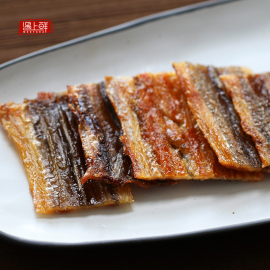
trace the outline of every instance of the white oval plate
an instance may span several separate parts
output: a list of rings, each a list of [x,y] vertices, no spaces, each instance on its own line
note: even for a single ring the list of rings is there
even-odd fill
[[[60,92],[65,91],[67,85],[101,81],[105,75],[117,76],[126,75],[135,75],[142,72],[171,71],[171,61],[187,61],[204,64],[212,64],[217,66],[236,65],[248,66],[256,72],[270,71],[270,4],[269,0],[248,1],[212,1],[161,13],[137,20],[43,50],[8,62],[0,66],[0,102],[14,101],[22,102],[24,97],[34,98],[39,91],[51,91]],[[270,213],[270,183],[268,175],[262,183],[250,183],[219,181],[183,181],[174,186],[158,187],[146,190],[137,187],[133,188],[135,203],[131,205],[123,205],[119,207],[87,210],[53,215],[39,215],[35,213],[25,171],[15,146],[1,127],[0,137],[0,229],[3,235],[29,243],[70,245],[77,244],[92,244],[189,235],[200,232],[231,228],[269,221]]]

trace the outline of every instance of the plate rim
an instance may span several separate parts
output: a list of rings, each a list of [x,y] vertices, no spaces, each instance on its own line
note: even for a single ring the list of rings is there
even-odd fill
[[[10,243],[22,245],[24,246],[44,248],[56,248],[61,247],[65,248],[76,247],[85,247],[89,246],[93,247],[97,246],[98,247],[105,246],[132,244],[141,244],[147,242],[169,241],[170,240],[185,239],[195,237],[209,236],[212,235],[229,232],[234,232],[238,230],[255,228],[261,226],[265,225],[270,223],[270,218],[254,221],[236,224],[207,229],[200,230],[191,232],[182,233],[170,235],[158,236],[154,236],[135,238],[127,239],[109,240],[89,242],[73,243],[50,242],[29,240],[19,237],[0,231],[0,239]]]
[[[162,241],[207,235],[237,230],[239,229],[257,227],[255,226],[266,224],[270,222],[270,218],[265,219],[219,227],[177,234],[160,236],[153,236],[137,238],[112,240],[89,242],[68,243],[56,242],[50,242],[30,240],[8,234],[0,230],[0,239],[4,240],[8,242],[30,246],[43,247],[73,247],[94,246],[113,245],[137,243]],[[103,36],[129,29],[150,22],[172,16],[181,14],[218,5],[226,4],[226,3],[239,1],[241,0],[209,0],[211,1],[202,2],[153,14],[120,24],[109,28],[60,43],[25,55],[6,62],[0,65],[0,70],[10,66],[37,56],[80,43]]]

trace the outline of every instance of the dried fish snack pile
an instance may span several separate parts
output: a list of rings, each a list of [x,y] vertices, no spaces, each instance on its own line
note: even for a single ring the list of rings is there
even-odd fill
[[[253,75],[249,69],[240,67],[216,68],[182,62],[173,64],[176,72],[144,73],[134,77],[105,77],[106,82],[98,84],[91,83],[68,87],[68,92],[60,94],[46,93],[39,93],[36,100],[26,100],[21,104],[8,103],[0,105],[0,121],[16,144],[26,169],[36,211],[40,213],[61,212],[84,208],[107,206],[133,202],[130,183],[146,188],[158,185],[174,185],[180,180],[195,180],[217,179],[251,181],[263,181],[263,171],[270,171],[270,132],[269,120],[270,112],[270,74]]]
[[[244,171],[261,171],[262,165],[260,158],[251,137],[245,133],[242,127],[240,118],[235,109],[232,101],[219,77],[220,75],[236,72],[237,75],[250,73],[250,71],[244,68],[233,68],[230,72],[230,68],[220,69],[210,66],[195,65],[185,62],[173,64],[182,86],[183,91],[187,100],[188,105],[205,137],[216,154],[220,163],[224,166],[228,168]]]
[[[81,179],[85,172],[87,167],[80,140],[75,119],[68,107],[68,99],[67,95],[60,95],[40,93],[36,100],[27,100],[22,104],[13,104],[15,103],[2,104],[0,108],[0,120],[3,125],[17,146],[29,179],[29,185],[32,195],[36,212],[41,213],[47,213],[57,211],[61,212],[83,208],[99,207],[133,202],[133,197],[129,185],[114,187],[104,182],[89,180],[82,186]]]
[[[139,75],[136,77],[106,77],[107,82],[106,91],[113,105],[122,125],[123,133],[121,140],[124,145],[125,153],[131,157],[135,177],[147,180],[151,180],[155,177],[173,179],[197,179],[201,180],[210,179],[219,179],[253,181],[259,181],[263,179],[262,172],[246,172],[228,169],[220,164],[214,152],[198,126],[194,117],[187,104],[187,102],[179,81],[175,72],[154,74],[148,73]]]
[[[234,74],[220,76],[221,80],[224,84],[228,93],[231,97],[235,108],[240,117],[243,130],[252,137],[262,162],[262,166],[265,171],[270,171],[270,73],[266,73],[262,74],[254,74],[238,76]]]

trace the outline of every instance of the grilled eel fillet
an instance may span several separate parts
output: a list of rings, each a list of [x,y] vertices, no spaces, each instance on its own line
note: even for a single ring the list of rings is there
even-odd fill
[[[195,119],[188,106],[176,74],[172,73],[167,73],[153,74],[147,73],[134,77],[106,78],[107,84],[106,91],[111,101],[122,124],[123,134],[121,137],[126,154],[130,156],[132,162],[134,174],[137,178],[148,180],[159,177],[161,178],[180,179],[223,179],[253,181],[259,181],[263,179],[263,174],[260,172],[242,172],[226,168],[220,165],[216,156],[197,124]]]
[[[0,120],[4,127],[16,144],[22,159],[28,176],[30,189],[33,199],[36,212],[41,213],[47,213],[57,211],[65,211],[83,208],[98,207],[133,202],[133,199],[129,185],[121,187],[113,187],[105,183],[99,181],[89,180],[82,186],[81,179],[86,169],[86,164],[79,136],[75,119],[68,107],[68,99],[67,95],[59,95],[39,93],[37,100],[27,100],[22,104],[13,104],[15,103],[2,104],[0,108]]]
[[[123,149],[122,144],[119,139],[121,129],[114,113],[107,104],[104,99],[101,92],[102,85],[98,84],[83,84],[85,85],[71,86],[68,87],[68,92],[71,110],[76,116],[79,124],[78,127],[81,140],[88,166],[87,170],[82,179],[82,183],[86,182],[89,179],[99,180],[100,179],[112,182],[125,183],[132,179],[132,167],[128,156],[125,155]]]
[[[77,119],[79,132],[88,167],[86,172],[82,178],[82,183],[85,183],[88,179],[101,180],[114,185],[122,185],[126,183],[133,183],[142,187],[147,188],[158,185],[176,184],[176,181],[170,181],[156,180],[149,182],[134,179],[132,166],[130,158],[123,152],[123,145],[120,140],[120,136],[122,132],[121,125],[105,92],[105,83],[99,84],[85,84],[74,86],[68,86],[69,106]]]
[[[234,75],[236,74],[219,76],[221,80],[224,84],[227,91],[231,97],[235,108],[240,117],[243,130],[252,137],[262,162],[262,166],[266,171],[270,171],[270,95],[270,73],[266,73],[264,74],[241,76]]]
[[[252,73],[244,68],[228,68],[220,69],[209,66],[194,65],[186,62],[173,64],[181,84],[189,106],[199,126],[210,145],[216,154],[220,163],[225,167],[242,171],[260,171],[262,167],[261,161],[255,147],[251,137],[244,132],[241,126],[241,121],[223,84],[219,79],[219,75],[231,73],[235,73],[238,75]]]

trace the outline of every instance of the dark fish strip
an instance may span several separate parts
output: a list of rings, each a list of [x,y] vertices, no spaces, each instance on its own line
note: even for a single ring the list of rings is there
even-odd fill
[[[102,180],[117,185],[126,183],[132,181],[133,177],[130,158],[124,153],[122,144],[119,138],[121,133],[121,129],[119,126],[119,122],[115,114],[113,114],[108,103],[109,101],[104,98],[104,90],[102,95],[101,89],[102,85],[98,84],[87,84],[89,85],[71,86],[68,88],[68,92],[70,101],[70,107],[77,118],[79,125],[79,131],[88,167],[86,172],[82,179],[82,184],[89,179]]]
[[[71,204],[79,204],[80,200],[78,192],[78,187],[75,181],[74,184],[74,177],[67,146],[64,135],[61,130],[61,124],[59,112],[59,108],[55,102],[55,98],[49,99],[40,95],[36,101],[28,101],[29,111],[29,117],[33,119],[38,116],[39,120],[34,125],[35,130],[39,135],[38,139],[41,145],[44,142],[42,149],[44,154],[46,150],[46,159],[50,161],[47,167],[46,165],[47,172],[50,177],[54,181],[53,185],[56,189],[52,194],[52,196],[56,196],[55,200],[60,208],[65,208],[67,203],[71,202]],[[47,148],[44,148],[46,144]]]
[[[233,104],[241,119],[241,124],[244,131],[252,137],[261,159],[263,168],[270,165],[270,73],[264,73],[266,74],[261,74],[245,76],[229,75],[219,77],[226,87],[227,91],[232,98]]]
[[[117,194],[118,193],[118,189],[110,185],[93,180],[88,180],[82,187],[81,179],[85,172],[87,167],[87,163],[84,155],[78,131],[78,126],[75,118],[68,106],[68,95],[57,96],[57,103],[61,107],[60,111],[64,117],[59,120],[63,122],[62,126],[66,137],[73,169],[76,177],[76,182],[78,186],[83,194],[84,199],[83,200],[84,204],[95,204],[102,200],[102,193],[107,193],[111,200],[115,201],[117,205],[119,201]]]
[[[189,63],[175,63],[174,67],[180,81],[189,106],[200,128],[217,156],[220,163],[225,167],[242,171],[261,171],[261,162],[258,154],[250,136],[245,133],[242,128],[240,119],[226,90],[219,78],[223,70],[212,67],[207,67],[199,65],[193,65]],[[229,68],[227,68],[225,73],[229,73]],[[237,74],[242,70],[239,67]],[[244,68],[243,73],[248,72]],[[236,68],[232,68],[233,73]]]
[[[93,180],[89,180],[83,185],[81,185],[81,179],[85,172],[86,167],[86,163],[79,137],[76,120],[68,107],[68,99],[67,95],[59,95],[40,93],[36,100],[26,100],[24,104],[16,105],[11,103],[2,105],[0,109],[0,120],[17,145],[28,175],[30,188],[33,198],[36,211],[40,213],[45,213],[57,211],[66,211],[81,208],[97,207],[109,205],[117,205],[121,203],[133,202],[133,198],[128,184],[122,187],[113,187],[105,183]]]

